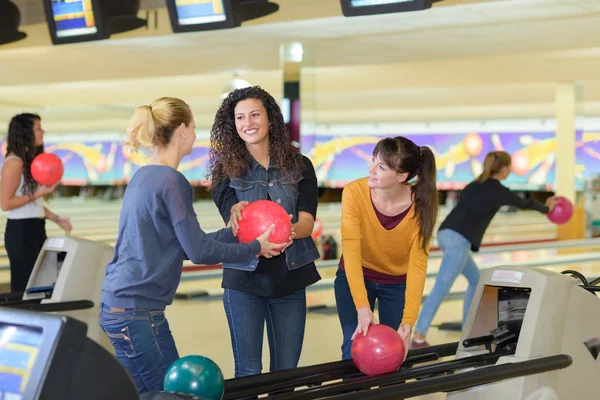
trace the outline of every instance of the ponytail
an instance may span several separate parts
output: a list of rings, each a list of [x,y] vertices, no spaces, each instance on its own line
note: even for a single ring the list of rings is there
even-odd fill
[[[137,152],[140,147],[150,148],[154,146],[154,139],[155,125],[151,107],[146,105],[137,108],[130,120],[129,127],[127,131],[128,139],[125,144],[127,146]]]
[[[485,158],[483,167],[483,171],[476,179],[479,183],[483,183],[488,180],[491,176],[496,174],[500,172],[503,167],[507,167],[511,165],[511,155],[503,151],[494,151],[488,153]]]
[[[150,106],[146,105],[138,107],[131,118],[127,132],[128,138],[125,145],[133,150],[138,151],[140,147],[149,148],[153,148],[158,146],[165,147],[170,143],[175,130],[182,124],[189,125],[194,120],[189,106],[183,101],[177,98],[163,97],[154,101]]]
[[[373,151],[373,156],[379,156],[386,165],[398,173],[407,173],[406,184],[416,177],[417,181],[413,184],[411,188],[415,209],[415,216],[418,220],[420,230],[419,235],[422,250],[427,253],[437,218],[438,210],[438,194],[436,184],[436,166],[435,157],[431,149],[425,146],[420,147],[408,138],[398,136],[393,138],[386,138],[379,141]]]
[[[415,210],[420,226],[420,233],[421,247],[426,253],[433,234],[434,229],[438,214],[438,193],[436,183],[436,163],[434,154],[429,147],[423,146],[420,148],[421,162],[416,174],[417,178],[417,182],[413,185],[412,190],[414,198]]]

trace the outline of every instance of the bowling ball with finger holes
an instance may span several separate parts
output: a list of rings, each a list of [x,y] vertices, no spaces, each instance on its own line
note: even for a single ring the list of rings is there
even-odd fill
[[[176,360],[169,368],[166,373],[163,384],[166,392],[198,396],[203,399],[210,400],[219,400],[223,397],[224,391],[224,377],[218,365],[208,358],[203,356],[195,355],[189,355]]]
[[[57,183],[62,179],[64,172],[64,167],[60,158],[54,154],[48,153],[42,153],[35,157],[30,166],[31,175],[38,184],[48,186],[52,186]]]
[[[404,360],[405,352],[405,347],[402,338],[398,332],[389,326],[381,324],[370,325],[366,336],[362,333],[356,336],[351,347],[352,358],[357,368],[364,374],[368,376],[373,376],[397,371],[401,366]]]
[[[564,224],[570,220],[574,212],[574,208],[572,203],[566,198],[561,196],[557,196],[558,203],[553,207],[547,215],[547,218],[552,222],[556,224]]]
[[[287,243],[291,234],[292,225],[288,214],[284,208],[275,202],[268,200],[258,200],[247,205],[241,212],[241,218],[237,235],[240,242],[245,243],[251,242],[266,231],[272,224],[276,224],[269,238],[270,243]]]

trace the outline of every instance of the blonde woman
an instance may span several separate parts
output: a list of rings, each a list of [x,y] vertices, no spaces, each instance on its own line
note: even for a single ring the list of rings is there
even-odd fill
[[[491,221],[501,206],[512,205],[522,209],[530,209],[547,214],[557,201],[552,197],[547,199],[546,204],[530,199],[523,199],[500,183],[509,176],[511,169],[511,155],[502,151],[495,151],[487,154],[484,163],[484,169],[481,175],[463,189],[458,203],[440,226],[437,237],[438,243],[444,254],[434,287],[424,303],[414,330],[414,335],[411,348],[427,347],[426,335],[437,310],[449,292],[458,275],[462,273],[468,281],[468,287],[464,297],[463,314],[463,325],[469,309],[481,274],[471,255],[471,251],[478,252],[484,234]]]
[[[160,98],[149,106],[138,107],[131,119],[127,144],[136,150],[142,147],[154,150],[149,165],[142,166],[133,176],[125,192],[117,241],[113,260],[108,264],[101,299],[100,325],[112,342],[119,360],[132,376],[140,393],[163,389],[163,381],[167,369],[179,356],[164,312],[167,305],[171,304],[180,280],[184,258],[199,264],[234,263],[249,262],[261,254],[268,258],[280,254],[273,248],[281,248],[287,244],[271,244],[267,239],[272,227],[250,244],[238,244],[229,227],[207,235],[200,227],[193,208],[193,192],[191,184],[177,169],[183,157],[190,153],[196,137],[194,119],[188,105],[181,100],[173,98]]]

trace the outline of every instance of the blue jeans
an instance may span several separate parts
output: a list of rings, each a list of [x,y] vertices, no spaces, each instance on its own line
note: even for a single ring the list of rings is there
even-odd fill
[[[123,312],[112,312],[109,306],[102,304],[100,315],[100,326],[110,339],[116,352],[116,357],[132,377],[140,393],[158,390],[163,390],[164,378],[167,370],[179,357],[164,310],[127,309]]]
[[[223,302],[229,326],[235,364],[235,378],[260,374],[262,370],[262,354],[265,323],[266,322],[270,354],[270,372],[286,369],[292,369],[297,367],[301,353],[304,337],[306,317],[306,291],[302,290],[281,298],[268,298],[225,288]]]
[[[437,237],[438,243],[444,254],[436,280],[433,288],[425,301],[414,329],[415,333],[426,335],[433,319],[441,304],[449,293],[452,286],[459,274],[462,273],[468,281],[468,287],[464,297],[462,325],[464,325],[480,276],[480,272],[471,255],[471,243],[464,237],[455,231],[448,229],[439,230]]]
[[[376,299],[378,304],[379,323],[389,326],[396,330],[398,329],[402,321],[405,302],[406,283],[394,284],[380,284],[365,280],[365,285],[371,310],[374,310],[375,303]],[[351,339],[358,325],[358,314],[351,293],[345,272],[338,269],[334,283],[335,296],[338,314],[342,329],[343,335],[343,343],[341,347],[343,360],[348,360],[352,358],[351,351],[352,341]]]

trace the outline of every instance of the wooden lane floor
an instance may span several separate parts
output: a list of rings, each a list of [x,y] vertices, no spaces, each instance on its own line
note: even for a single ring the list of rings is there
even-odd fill
[[[509,252],[497,255],[493,260],[479,265],[480,270],[511,264],[530,265],[534,268],[543,268],[559,272],[568,269],[579,268],[584,275],[593,275],[597,272],[589,266],[594,266],[596,262],[600,263],[600,248],[596,248],[596,252],[588,251],[584,253],[575,253],[559,255],[541,250],[515,256]],[[197,280],[192,277],[184,277],[177,290],[177,298],[184,298],[202,302],[221,301],[223,291],[220,277]],[[333,283],[337,268],[320,268],[321,281],[308,288],[307,297],[307,307],[317,310],[321,308],[331,307],[335,304],[333,292]],[[441,259],[430,259],[428,270],[428,278],[426,279],[424,295],[428,294],[432,288],[439,270]],[[466,288],[466,280],[460,274],[452,289],[451,293],[462,293]]]
[[[167,316],[181,356],[192,354],[198,354],[210,357],[220,366],[227,378],[233,377],[233,359],[229,331],[223,307],[222,301],[196,301],[176,300],[167,310]],[[340,360],[341,331],[335,308],[325,312],[308,312],[303,351],[300,361],[300,366],[311,365]],[[434,326],[442,323],[459,321],[462,317],[462,300],[445,300],[433,321]],[[577,264],[565,264],[551,269],[558,272],[568,269],[576,270],[588,277],[600,276],[600,261]],[[460,338],[460,332],[446,331],[431,328],[427,339],[432,345],[456,341]],[[317,301],[324,302],[333,300],[333,290],[320,293],[309,291],[307,296],[321,296]],[[269,355],[265,331],[263,358],[263,371],[268,371]],[[461,275],[452,290],[458,292],[466,288],[466,281]],[[434,281],[429,279],[425,287],[426,294],[430,291]],[[446,398],[435,395],[426,399]]]

